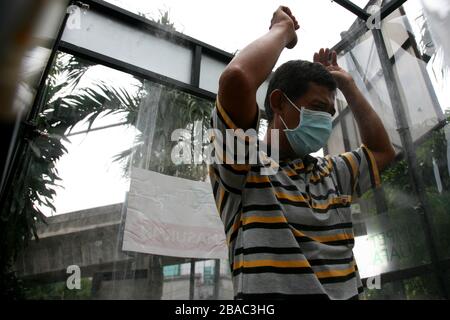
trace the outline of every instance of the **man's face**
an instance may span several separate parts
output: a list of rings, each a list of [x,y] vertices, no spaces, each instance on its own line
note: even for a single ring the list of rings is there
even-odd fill
[[[300,112],[293,106],[289,102],[282,94],[278,99],[279,103],[274,109],[274,118],[272,126],[272,129],[279,129],[280,137],[280,141],[279,145],[281,154],[285,156],[296,157],[288,141],[284,132],[285,127],[280,119],[281,116],[289,129],[293,129],[299,126],[300,120]],[[305,95],[293,102],[299,108],[303,107],[310,110],[327,112],[334,116],[336,112],[335,107],[335,96],[336,92],[329,89],[323,86],[312,83],[310,83],[309,89]]]

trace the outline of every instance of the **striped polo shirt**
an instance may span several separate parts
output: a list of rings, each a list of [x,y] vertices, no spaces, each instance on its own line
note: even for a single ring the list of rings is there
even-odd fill
[[[350,204],[358,197],[371,188],[379,186],[380,178],[374,157],[370,150],[364,145],[353,151],[334,156],[318,157],[307,156],[303,158],[278,162],[279,169],[271,175],[261,175],[261,169],[273,165],[274,160],[262,154],[254,164],[233,164],[227,155],[233,154],[225,140],[227,129],[238,129],[217,100],[211,118],[211,126],[222,133],[224,139],[217,139],[216,135],[210,135],[214,148],[213,155],[224,162],[209,164],[209,175],[218,211],[224,226],[227,242],[235,299],[283,299],[300,298],[353,299],[358,298],[363,289],[353,252],[354,238]],[[255,136],[251,137],[235,134],[235,152],[239,144],[246,146],[263,143]]]

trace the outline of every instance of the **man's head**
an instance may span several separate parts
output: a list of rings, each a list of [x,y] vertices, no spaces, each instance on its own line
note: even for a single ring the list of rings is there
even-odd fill
[[[267,141],[270,145],[270,129],[280,129],[280,151],[283,155],[294,156],[294,152],[286,137],[284,130],[286,128],[282,121],[284,120],[286,126],[290,129],[296,128],[300,122],[300,113],[289,101],[297,106],[316,111],[323,111],[334,115],[335,111],[334,103],[337,85],[332,75],[322,64],[299,60],[292,60],[280,66],[271,77],[265,102],[265,109],[269,122],[269,128],[267,136]]]

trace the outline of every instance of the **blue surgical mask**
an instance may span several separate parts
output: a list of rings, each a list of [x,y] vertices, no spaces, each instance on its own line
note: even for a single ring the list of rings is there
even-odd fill
[[[294,107],[298,110],[300,119],[298,127],[294,129],[289,129],[280,115],[281,120],[286,129],[284,131],[289,142],[293,150],[297,156],[303,157],[311,153],[316,152],[325,146],[332,132],[332,115],[326,112],[315,111],[304,108],[305,107],[299,108],[285,95],[286,98],[290,103]]]

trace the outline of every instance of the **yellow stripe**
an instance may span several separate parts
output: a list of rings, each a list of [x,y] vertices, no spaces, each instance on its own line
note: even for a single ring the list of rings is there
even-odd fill
[[[221,217],[222,213],[221,211],[220,213],[220,210],[223,200],[225,193],[223,188],[219,185],[219,187],[220,193],[219,198],[217,202],[217,208]]]
[[[291,201],[304,203],[308,204],[307,199],[306,199],[301,195],[291,195],[283,193],[275,192],[276,197],[280,199],[290,200]]]
[[[353,155],[352,155],[348,153],[345,153],[341,155],[346,158],[350,164],[352,169],[352,174],[354,181],[356,181],[358,169],[358,167],[353,158]]]
[[[223,108],[217,96],[216,102],[217,110],[220,114],[224,120],[228,128],[230,128],[236,130],[237,128],[237,127],[234,123],[229,117],[228,115]]]
[[[353,197],[349,196],[341,196],[339,197],[335,197],[330,199],[327,203],[321,204],[313,204],[312,207],[314,209],[328,209],[330,205],[339,204],[344,204],[351,203]],[[309,197],[306,198],[301,195],[290,195],[282,193],[275,192],[276,197],[279,199],[283,199],[295,202],[308,204],[309,206]]]
[[[327,158],[328,156],[326,157],[327,161],[327,165],[324,169],[325,173],[319,171],[318,174],[313,174],[310,180],[311,181],[315,183],[316,182],[320,180],[321,178],[329,176],[332,169],[332,165],[330,160],[331,159]]]
[[[285,217],[267,217],[255,216],[251,216],[253,217],[244,218],[243,220],[243,224],[246,225],[250,224],[251,223],[287,223],[287,221]]]
[[[344,204],[351,203],[352,201],[352,197],[350,196],[340,196],[338,197],[332,198],[328,203],[322,204],[317,204],[313,205],[313,208],[316,209],[328,209],[329,207],[329,206],[337,204]]]
[[[237,130],[239,129],[231,119],[228,115],[225,110],[222,106],[217,95],[216,104],[217,110],[220,114],[224,120],[226,125],[229,129]],[[257,138],[258,137],[251,137],[247,135],[235,131],[236,136],[242,141],[249,141],[256,142]],[[258,116],[258,124],[260,120],[260,115],[259,108],[257,108]]]
[[[293,232],[295,236],[306,237],[311,239],[316,242],[324,243],[328,242],[344,240],[350,240],[354,238],[350,235],[344,233],[342,234],[333,235],[321,236],[309,236],[298,230],[294,229],[292,229]]]
[[[296,229],[292,228],[292,232],[293,232],[295,236],[307,237],[317,242],[323,243],[335,241],[345,240],[349,240],[353,239],[353,236],[345,233],[333,235],[317,236],[309,236],[300,231]],[[251,223],[287,223],[286,217],[272,217],[252,216],[254,217],[243,218],[243,225],[247,225]]]
[[[229,231],[229,233],[227,237],[227,242],[229,245],[231,240],[230,240],[233,233],[237,230],[238,230],[241,225],[242,220],[240,219],[238,219],[233,225],[231,229],[231,231]],[[242,215],[242,211],[240,216],[241,217]]]
[[[266,176],[249,176],[246,181],[246,182],[253,183],[265,183],[270,182],[270,179]]]
[[[297,172],[290,168],[284,168],[283,171],[289,176],[287,177],[297,176],[298,174]]]
[[[372,165],[375,181],[375,183],[377,187],[381,185],[381,180],[377,164],[372,152],[365,144],[362,144],[362,147],[365,148],[369,156],[369,159]]]
[[[267,266],[274,267],[288,268],[305,267],[310,267],[309,261],[305,260],[295,260],[287,261],[265,260],[256,260],[254,261],[240,261],[233,264],[233,269],[245,268],[260,267],[269,267]]]
[[[315,272],[316,276],[320,279],[321,278],[326,278],[333,277],[346,276],[356,271],[354,266],[348,269],[338,270],[329,270],[325,271]]]
[[[304,164],[302,163],[298,164],[294,164],[294,169],[299,170],[305,169],[304,168]]]

